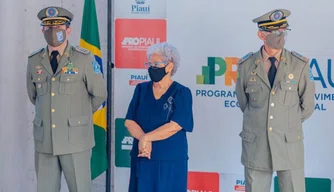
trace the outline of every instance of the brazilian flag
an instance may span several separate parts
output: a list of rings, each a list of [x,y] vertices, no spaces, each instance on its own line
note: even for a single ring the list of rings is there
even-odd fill
[[[81,35],[80,42],[80,46],[87,49],[91,51],[99,65],[103,75],[102,55],[100,47],[99,31],[98,27],[97,16],[96,11],[95,0],[85,0],[83,13]],[[102,174],[107,168],[106,131],[106,103],[104,103],[93,115],[94,130],[95,136],[95,142],[96,144],[92,151],[91,166],[91,174],[92,180]]]

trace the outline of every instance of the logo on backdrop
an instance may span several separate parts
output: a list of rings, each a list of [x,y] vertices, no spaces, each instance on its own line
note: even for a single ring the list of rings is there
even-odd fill
[[[208,57],[207,62],[207,66],[203,66],[202,69],[202,74],[196,76],[196,83],[199,84],[207,84],[214,85],[216,81],[216,78],[225,75],[225,86],[232,86],[232,82],[236,83],[237,75],[237,66],[238,58],[234,57],[227,57],[224,59],[220,57]],[[216,66],[218,66],[218,68],[216,71]],[[233,66],[235,66],[235,69],[233,69]]]
[[[188,187],[187,192],[219,192],[220,190],[220,180],[219,175],[218,173],[202,172],[188,172]]]
[[[234,187],[234,191],[237,192],[245,192],[245,180],[236,180]]]
[[[325,92],[316,92],[315,97],[315,98],[317,102],[315,108],[315,110],[322,111],[327,111],[327,107],[329,107],[325,104],[333,103],[330,101],[334,101],[334,93],[333,95],[332,90],[334,87],[334,83],[332,75],[332,60],[330,59],[323,60],[321,59],[317,59],[313,58],[310,62],[310,67],[312,71],[314,81],[320,84],[324,91]],[[320,66],[325,67],[325,70],[320,68]]]
[[[115,68],[140,69],[144,69],[148,67],[143,64],[148,61],[147,60],[146,52],[148,47],[155,44],[166,41],[166,19],[116,19],[115,24]]]
[[[136,14],[150,14],[150,5],[145,5],[145,1],[147,0],[135,0],[135,4],[131,5],[131,13]]]
[[[130,154],[132,147],[134,138],[129,133],[124,125],[125,121],[125,119],[121,118],[116,118],[115,121],[115,166],[118,167],[130,167]]]
[[[130,74],[129,77],[129,85],[134,86],[140,83],[150,81],[150,80],[147,70],[142,70],[144,71],[140,73],[140,72]]]
[[[160,38],[156,38],[142,37],[124,37],[121,44],[123,49],[124,48],[129,50],[146,51],[148,47],[155,44],[160,43]]]
[[[234,88],[237,78],[237,63],[240,58],[234,57],[224,57],[226,58],[218,57],[207,57],[207,64],[204,66],[202,66],[201,74],[196,76],[196,84],[198,85],[198,89],[196,89],[195,95],[198,97],[222,97],[227,99],[224,102],[224,106],[229,108],[240,107],[237,101],[236,94]],[[223,89],[215,89],[215,87],[220,87]]]

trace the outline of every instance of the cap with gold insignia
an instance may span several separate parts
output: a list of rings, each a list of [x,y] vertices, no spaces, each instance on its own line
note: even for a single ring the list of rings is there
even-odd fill
[[[53,26],[57,25],[70,24],[70,23],[73,19],[74,15],[69,11],[64,8],[60,7],[56,7],[55,6],[51,7],[47,7],[41,10],[37,15],[38,18],[42,21],[41,25],[44,26]]]
[[[275,9],[257,18],[253,19],[253,22],[258,24],[258,28],[261,30],[266,31],[271,31],[281,29],[285,29],[289,27],[289,25],[287,21],[287,17],[292,13],[288,10],[284,9]]]

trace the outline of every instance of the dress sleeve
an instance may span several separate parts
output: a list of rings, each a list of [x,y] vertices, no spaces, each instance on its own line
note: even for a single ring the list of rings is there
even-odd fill
[[[175,122],[179,124],[182,128],[183,129],[188,132],[192,132],[194,124],[193,119],[192,100],[192,95],[190,89],[186,87],[182,87],[177,93],[175,96],[174,100],[173,111],[170,120]]]
[[[128,120],[133,120],[134,122],[135,118],[136,110],[139,103],[140,89],[139,84],[137,84],[132,98],[127,111],[126,118]]]

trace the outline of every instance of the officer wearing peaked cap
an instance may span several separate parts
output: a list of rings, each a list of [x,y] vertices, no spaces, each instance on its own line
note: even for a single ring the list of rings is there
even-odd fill
[[[311,116],[314,110],[315,102],[314,98],[315,86],[307,58],[293,51],[289,51],[284,48],[285,40],[289,25],[287,19],[291,12],[284,9],[276,9],[265,14],[253,20],[258,26],[258,36],[264,43],[257,52],[248,54],[238,61],[238,77],[236,85],[236,93],[240,108],[243,113],[243,127],[240,134],[242,141],[242,150],[241,161],[245,168],[246,192],[270,192],[273,171],[277,172],[278,179],[281,192],[305,192],[304,167],[304,152],[302,123]]]
[[[42,32],[48,45],[44,48],[40,49],[29,56],[28,60],[26,80],[29,99],[35,106],[35,117],[33,123],[33,129],[35,145],[35,164],[37,179],[37,192],[60,192],[61,173],[64,173],[70,192],[91,192],[91,173],[90,168],[91,150],[95,144],[92,117],[92,115],[105,100],[107,96],[106,87],[98,64],[91,53],[86,49],[71,45],[68,40],[71,30],[70,24],[73,19],[73,14],[69,11],[60,7],[48,7],[41,10],[37,16],[41,20]]]

